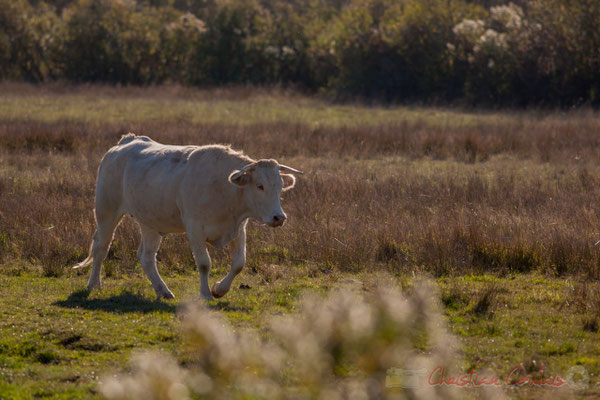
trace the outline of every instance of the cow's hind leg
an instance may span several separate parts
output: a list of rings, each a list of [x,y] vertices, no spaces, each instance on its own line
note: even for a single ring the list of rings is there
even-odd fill
[[[211,291],[214,298],[219,298],[225,295],[230,289],[234,279],[242,270],[245,264],[246,256],[246,233],[245,229],[246,225],[245,223],[240,226],[238,236],[232,243],[233,254],[233,258],[230,270],[226,277],[214,284]]]
[[[88,282],[88,290],[101,289],[101,276],[102,264],[108,252],[113,236],[114,231],[123,216],[121,215],[109,218],[97,218],[97,228],[94,234],[91,249],[93,260],[92,270]]]
[[[171,299],[176,298],[162,279],[158,271],[156,261],[156,255],[160,246],[162,241],[162,237],[159,233],[140,224],[141,234],[141,242],[138,251],[138,257],[145,273],[151,282],[156,294],[160,297]]]

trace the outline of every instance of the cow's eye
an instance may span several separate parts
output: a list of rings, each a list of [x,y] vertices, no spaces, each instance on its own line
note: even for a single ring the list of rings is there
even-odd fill
[[[257,188],[262,191],[264,191],[264,186],[261,184],[257,184]]]

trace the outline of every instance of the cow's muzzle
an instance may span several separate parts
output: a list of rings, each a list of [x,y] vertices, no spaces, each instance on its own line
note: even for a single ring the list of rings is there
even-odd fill
[[[277,214],[273,216],[272,216],[271,220],[267,223],[272,227],[277,227],[282,226],[287,218],[285,214]]]

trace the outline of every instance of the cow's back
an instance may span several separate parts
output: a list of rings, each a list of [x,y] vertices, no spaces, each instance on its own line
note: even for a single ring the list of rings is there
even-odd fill
[[[210,219],[218,219],[222,210],[231,209],[231,202],[235,202],[236,188],[228,182],[228,175],[235,169],[240,168],[251,160],[225,146],[216,145],[202,146],[184,146],[164,145],[143,136],[137,136],[130,134],[122,138],[117,145],[110,149],[103,158],[99,169],[96,199],[97,213],[106,210],[110,212],[116,208],[120,214],[130,214],[140,223],[161,232],[181,232],[185,230],[182,214],[192,215]]]

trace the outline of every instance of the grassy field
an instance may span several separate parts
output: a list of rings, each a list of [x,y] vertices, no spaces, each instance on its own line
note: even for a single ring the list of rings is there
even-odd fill
[[[574,397],[600,397],[600,286],[600,230],[600,163],[599,116],[590,111],[499,113],[405,107],[339,105],[281,90],[241,88],[200,91],[175,87],[137,88],[34,86],[4,83],[0,85],[0,281],[0,398],[98,398],[97,377],[129,369],[128,360],[139,351],[158,348],[185,362],[185,348],[181,339],[179,308],[198,299],[198,280],[189,246],[183,235],[168,236],[159,252],[159,268],[178,299],[158,302],[134,255],[139,235],[134,222],[126,218],[118,229],[105,266],[105,289],[91,294],[84,290],[88,271],[76,273],[68,268],[85,257],[94,228],[92,211],[95,173],[102,154],[129,130],[166,143],[228,143],[255,158],[272,158],[305,171],[296,188],[283,196],[282,206],[290,218],[284,228],[273,230],[254,224],[249,225],[247,266],[227,297],[210,305],[214,312],[226,316],[237,330],[257,331],[268,340],[265,317],[298,311],[299,299],[305,291],[324,294],[349,284],[369,294],[377,290],[377,279],[386,279],[409,292],[413,282],[423,275],[435,279],[449,329],[459,339],[462,373],[490,371],[504,379],[519,365],[519,376],[536,375],[564,375],[575,365],[586,367],[591,384],[577,391],[529,386],[497,390],[515,398]],[[214,265],[210,281],[225,275],[230,257],[224,250],[211,249]],[[464,389],[458,397],[481,397],[482,389]],[[242,282],[251,289],[237,289]]]

